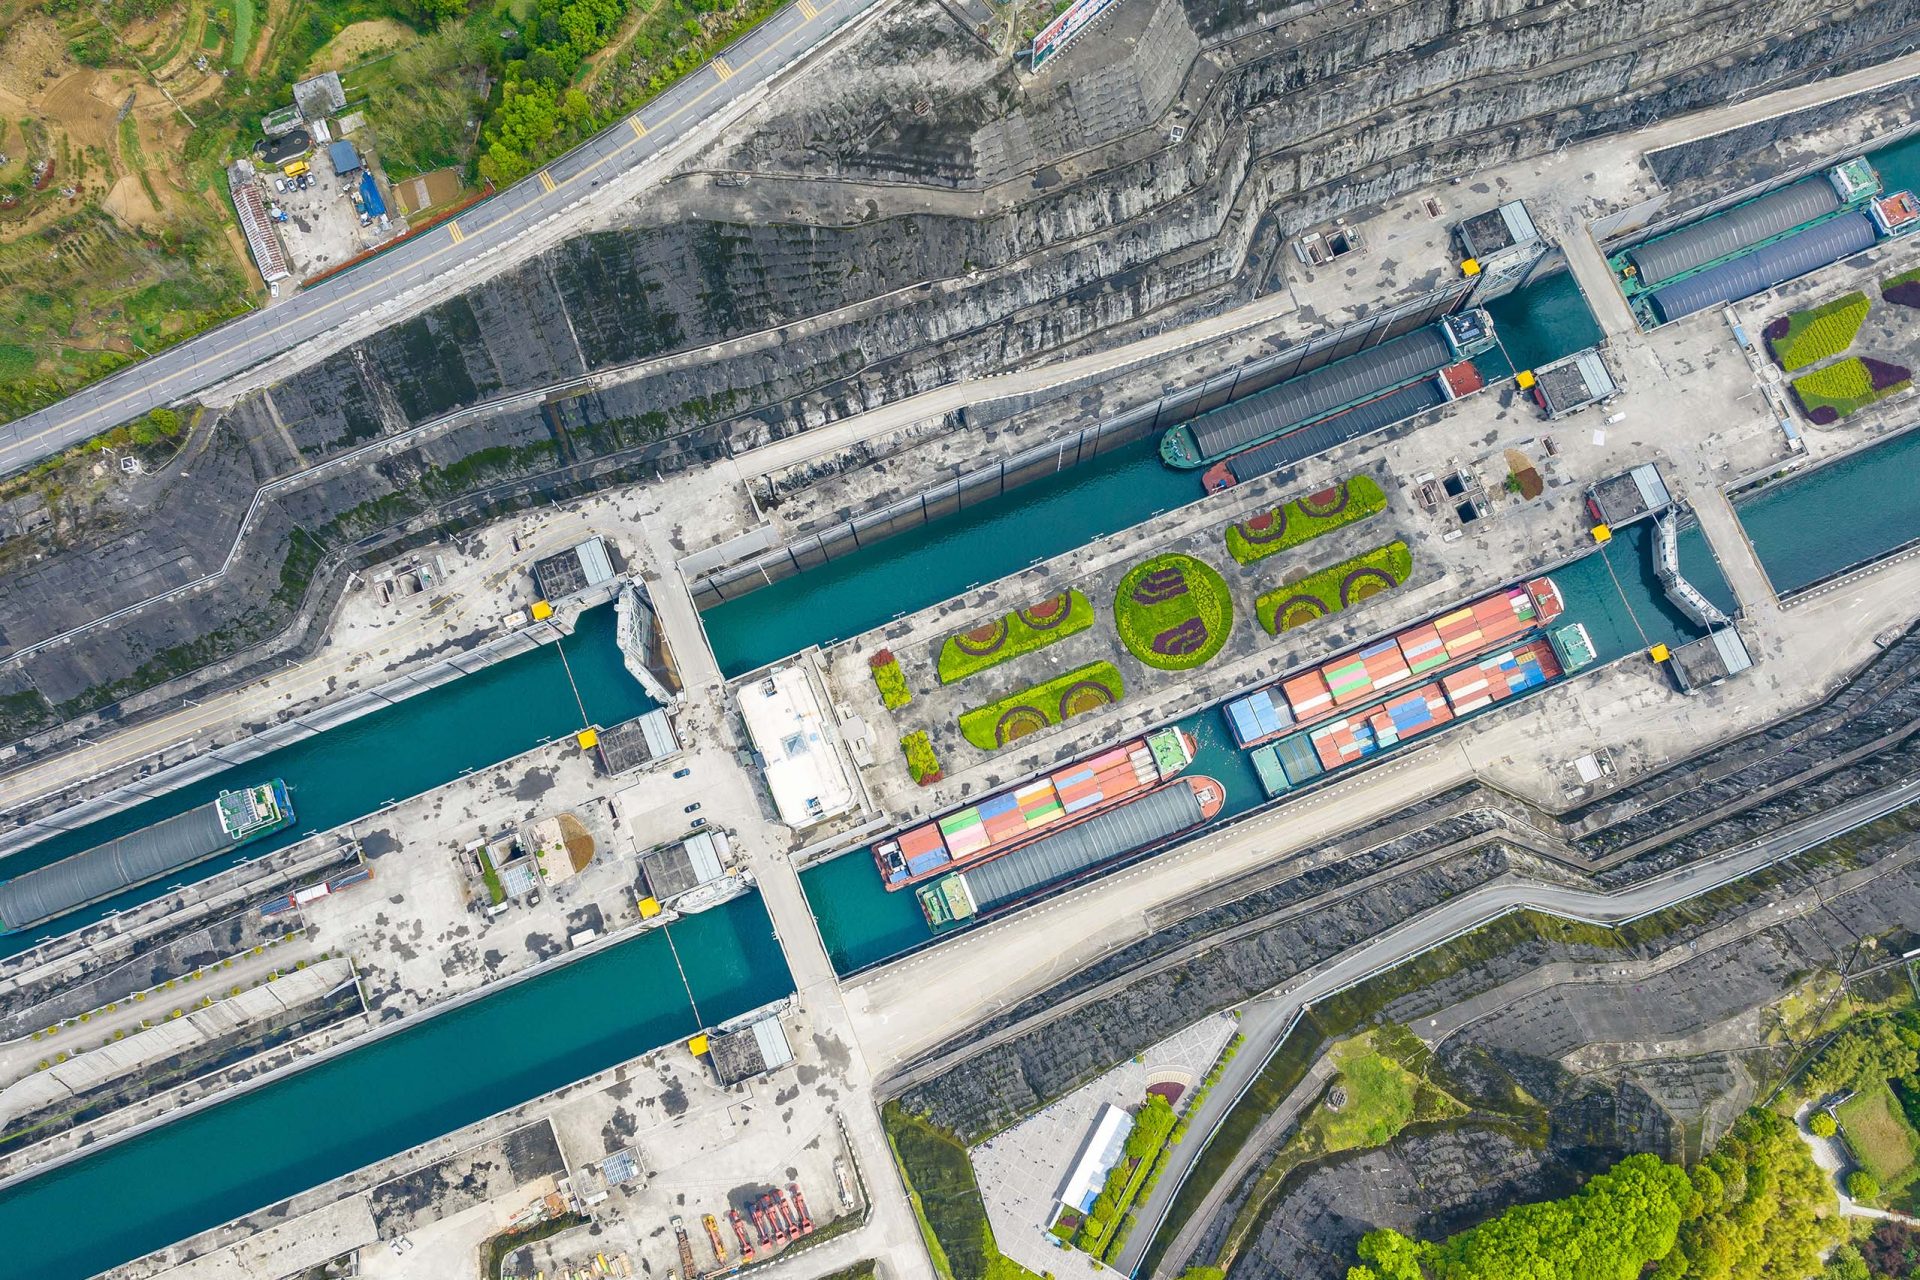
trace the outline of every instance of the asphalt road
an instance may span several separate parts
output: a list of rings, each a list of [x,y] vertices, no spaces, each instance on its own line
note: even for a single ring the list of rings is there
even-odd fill
[[[0,426],[0,474],[11,473],[155,408],[179,401],[418,287],[458,273],[483,254],[510,246],[530,229],[573,208],[614,175],[651,159],[699,127],[715,112],[757,88],[882,0],[795,0],[746,37],[636,113],[488,201],[360,266],[134,364],[45,409]]]
[[[1302,1010],[1511,911],[1529,909],[1594,924],[1625,924],[1726,884],[1920,800],[1920,779],[1842,805],[1725,854],[1612,894],[1521,882],[1495,882],[1462,895],[1330,961],[1255,1002],[1262,1016],[1256,1025],[1243,1017],[1244,1043],[1229,1068],[1234,1080],[1222,1079],[1214,1088],[1223,1095],[1234,1084],[1243,1089],[1273,1055]],[[1232,1105],[1203,1107],[1138,1216],[1140,1221],[1114,1265],[1129,1275],[1134,1274],[1180,1187]],[[1264,1124],[1257,1128],[1210,1190],[1207,1200],[1183,1225],[1155,1275],[1178,1275],[1226,1194],[1250,1172],[1266,1144],[1279,1135]],[[1771,909],[1785,915],[1796,907],[1787,904]]]

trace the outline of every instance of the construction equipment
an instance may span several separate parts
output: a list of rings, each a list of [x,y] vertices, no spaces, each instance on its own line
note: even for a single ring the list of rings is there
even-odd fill
[[[697,1280],[699,1273],[696,1267],[693,1252],[684,1222],[678,1215],[671,1215],[670,1224],[675,1232],[683,1275],[689,1280]]]
[[[785,1191],[777,1188],[775,1193],[779,1210],[787,1225],[790,1236],[797,1239],[802,1233],[799,1218],[788,1199]]]
[[[855,1205],[852,1183],[847,1161],[844,1156],[837,1156],[833,1163],[833,1171],[836,1179],[838,1195],[843,1209],[852,1210]]]
[[[781,1216],[777,1202],[772,1194],[764,1194],[761,1199],[761,1207],[764,1211],[776,1242],[783,1244],[788,1240],[788,1233]]]
[[[708,1235],[717,1263],[724,1267],[728,1259],[728,1254],[721,1235],[715,1215],[710,1213],[703,1216],[703,1224]]]
[[[772,1242],[772,1238],[769,1229],[766,1211],[762,1205],[749,1202],[749,1211],[753,1221],[760,1245],[764,1247]]]
[[[803,1196],[796,1182],[789,1184],[799,1221],[799,1234],[810,1234],[814,1229],[814,1224],[809,1213]]]
[[[755,1256],[755,1249],[749,1237],[744,1223],[737,1209],[729,1208],[729,1220],[738,1241],[743,1262],[751,1262]]]

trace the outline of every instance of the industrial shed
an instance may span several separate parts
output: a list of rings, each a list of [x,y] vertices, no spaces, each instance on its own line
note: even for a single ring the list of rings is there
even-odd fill
[[[1635,246],[1625,252],[1644,288],[1703,266],[1840,209],[1843,205],[1830,179],[1823,176],[1807,178],[1772,193]]]
[[[741,1028],[712,1036],[709,1041],[710,1061],[721,1085],[731,1085],[784,1066],[794,1061],[794,1055],[777,1013],[761,1017]]]
[[[1871,219],[1865,214],[1852,214],[1830,220],[1761,249],[1653,292],[1651,299],[1657,318],[1663,323],[1714,306],[1742,299],[1873,246],[1877,235]]]
[[[1311,422],[1361,399],[1437,372],[1455,358],[1438,325],[1430,325],[1314,370],[1193,420],[1189,426],[1201,458],[1212,459],[1283,431]]]
[[[1185,779],[1178,779],[1171,785],[1057,833],[1042,838],[963,874],[968,888],[980,910],[1007,903],[1137,849],[1153,845],[1198,824],[1204,816],[1198,797]]]

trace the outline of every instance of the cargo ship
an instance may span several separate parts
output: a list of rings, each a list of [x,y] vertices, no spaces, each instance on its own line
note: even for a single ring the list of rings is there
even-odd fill
[[[1179,728],[1165,728],[1125,743],[944,816],[875,843],[872,852],[886,889],[894,892],[939,876],[1001,857],[1041,837],[1069,827],[1167,784],[1192,761],[1198,744]]]
[[[1006,856],[945,875],[916,889],[916,898],[929,926],[936,932],[967,922],[983,911],[995,911],[1016,905],[1039,893],[1081,880],[1126,856],[1153,849],[1218,817],[1225,805],[1225,789],[1217,779],[1202,775],[1176,780],[1176,784],[1155,787],[1125,804],[1110,807],[1084,823],[1054,827],[1047,835]]]
[[[1332,772],[1444,726],[1452,721],[1541,687],[1593,662],[1595,650],[1583,625],[1575,623],[1474,662],[1371,707],[1290,734],[1255,750],[1250,758],[1269,798],[1277,797]]]
[[[238,791],[224,791],[213,802],[0,883],[0,936],[26,929],[147,883],[282,830],[294,822],[294,813],[284,780],[277,779]]]
[[[1250,749],[1332,716],[1340,710],[1385,694],[1398,686],[1491,651],[1559,618],[1564,612],[1564,599],[1550,577],[1540,577],[1489,595],[1379,641],[1341,655],[1317,667],[1228,702],[1223,711],[1238,746]]]

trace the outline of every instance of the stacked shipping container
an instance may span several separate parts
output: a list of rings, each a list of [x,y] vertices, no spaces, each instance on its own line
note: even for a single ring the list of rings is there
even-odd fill
[[[1564,674],[1550,643],[1543,638],[1480,661],[1394,698],[1369,711],[1341,717],[1258,748],[1250,758],[1270,798],[1317,777],[1442,726],[1459,717],[1553,681]]]
[[[1229,702],[1225,709],[1229,725],[1240,747],[1256,746],[1377,696],[1413,678],[1477,656],[1558,617],[1564,609],[1561,596],[1550,579],[1542,578],[1494,594],[1280,682],[1278,698],[1270,686]]]
[[[1052,829],[1134,797],[1161,784],[1192,760],[1193,743],[1176,730],[1161,730],[1147,739],[1135,739],[1050,774],[875,844],[874,856],[889,889],[901,888],[954,868],[999,856]],[[1165,751],[1166,768],[1156,761],[1153,741],[1168,733],[1176,735],[1179,749]]]

